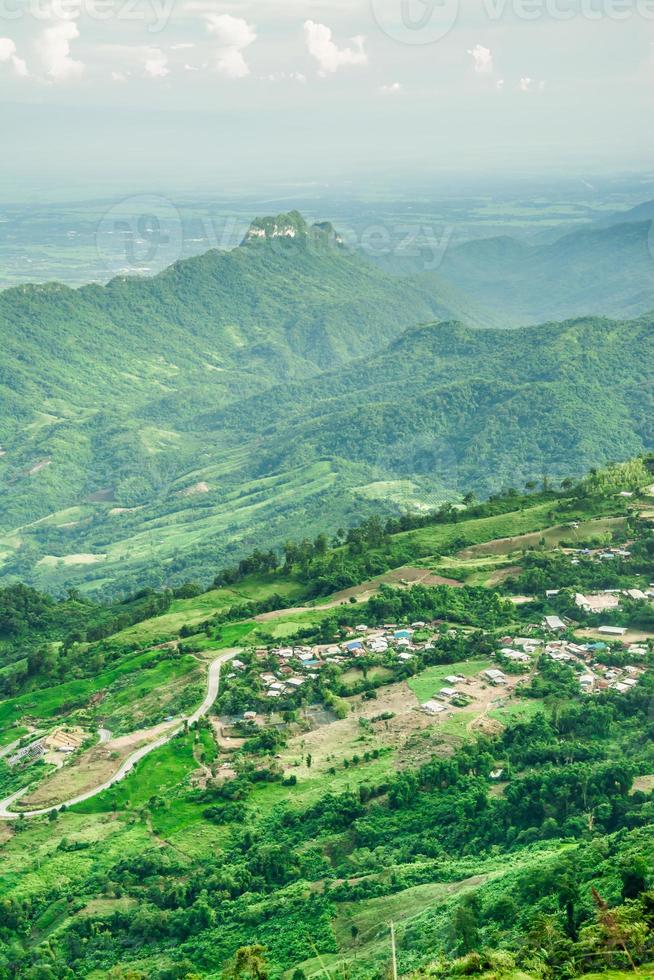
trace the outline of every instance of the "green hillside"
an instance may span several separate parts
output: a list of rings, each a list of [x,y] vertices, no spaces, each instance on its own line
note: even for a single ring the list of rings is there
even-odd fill
[[[654,343],[651,317],[627,323],[590,319],[512,331],[474,330],[452,322],[412,328],[380,354],[318,379],[307,390],[298,385],[270,392],[241,406],[239,430],[249,423],[252,433],[263,432],[271,446],[268,457],[277,467],[306,456],[307,446],[313,445],[318,457],[331,456],[379,467],[396,479],[424,476],[443,480],[451,489],[489,491],[546,475],[562,478],[600,462],[632,455],[651,444],[651,379],[654,374]],[[212,417],[209,424],[229,428],[231,422],[226,412]]]
[[[654,463],[650,457],[601,470],[564,489],[505,495],[426,518],[364,522],[331,548],[324,539],[287,545],[283,564],[262,572],[268,553],[258,550],[238,568],[223,569],[209,592],[143,593],[122,604],[98,605],[75,595],[58,602],[20,586],[0,591],[0,878],[0,978],[157,980],[259,976],[263,980],[386,976],[391,968],[391,921],[394,927],[398,972],[402,978],[479,976],[489,980],[650,977],[654,954],[652,697],[654,693],[654,619],[651,602],[631,596],[654,579],[651,481]],[[619,608],[595,617],[574,604],[575,593],[619,592]],[[596,644],[583,636],[602,623],[628,630]],[[217,660],[224,661],[214,700],[203,701]],[[554,635],[543,626],[544,615],[563,616],[564,630]],[[146,753],[123,778],[117,770],[140,750]],[[496,687],[483,672],[494,669],[504,677]],[[582,680],[590,671],[596,689],[589,695]]]
[[[388,513],[432,508],[449,496],[475,491],[482,494],[544,478],[562,479],[598,463],[625,458],[651,447],[652,378],[654,371],[651,319],[623,323],[594,319],[513,331],[468,328],[454,322],[411,328],[385,350],[315,375],[234,394],[232,402],[170,429],[147,417],[141,422],[103,418],[101,436],[96,418],[82,423],[31,423],[31,448],[46,465],[36,473],[16,473],[9,452],[3,461],[7,485],[3,575],[28,578],[39,587],[56,589],[71,583],[99,589],[182,583],[190,577],[207,581],[207,565],[225,564],[254,545],[263,526],[272,544],[279,544],[302,529],[307,536],[349,525],[382,508]],[[60,508],[40,520],[11,523],[38,502]]]
[[[345,249],[330,225],[309,226],[294,213],[255,221],[242,247],[181,262],[152,279],[123,279],[74,291],[58,285],[23,287],[0,293],[0,325],[5,341],[0,357],[0,581],[23,581],[57,593],[72,585],[94,594],[123,595],[142,586],[178,585],[193,578],[206,585],[212,568],[239,559],[265,535],[271,544],[350,526],[375,513],[423,512],[471,491],[482,494],[536,480],[577,475],[592,465],[625,458],[651,448],[652,317],[627,322],[587,319],[509,332],[480,316],[442,280],[394,279]]]
[[[68,580],[67,573],[53,577],[48,571],[58,557],[101,562],[109,544],[119,548],[115,559],[145,572],[146,558],[157,566],[211,538],[222,551],[241,545],[246,529],[278,523],[277,541],[287,535],[288,512],[302,511],[304,499],[328,494],[336,479],[329,465],[275,475],[266,484],[249,476],[239,444],[227,443],[219,431],[196,430],[196,416],[220,405],[231,405],[274,384],[312,377],[319,371],[376,351],[412,323],[452,314],[467,315],[449,294],[443,300],[407,281],[392,280],[341,246],[330,227],[308,227],[296,213],[277,219],[281,227],[294,227],[296,238],[249,238],[231,253],[213,252],[178,264],[152,279],[116,279],[106,287],[90,286],[75,291],[57,284],[9,289],[0,295],[0,326],[4,340],[0,363],[0,386],[3,408],[0,417],[1,553],[10,559],[9,573],[28,574],[42,558],[40,582],[55,586]],[[167,540],[151,533],[154,521],[168,526]],[[77,528],[92,529],[93,543],[84,544]],[[99,578],[116,576],[113,567]],[[259,525],[255,513],[264,505]]]

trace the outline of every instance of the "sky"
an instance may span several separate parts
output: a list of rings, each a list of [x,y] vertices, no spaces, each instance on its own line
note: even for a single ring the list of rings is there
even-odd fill
[[[130,186],[224,191],[343,183],[360,187],[386,177],[406,186],[434,174],[590,173],[652,169],[654,144],[654,0],[245,0],[223,3],[218,0],[0,0],[0,123],[3,136],[0,170],[3,185],[17,195]]]

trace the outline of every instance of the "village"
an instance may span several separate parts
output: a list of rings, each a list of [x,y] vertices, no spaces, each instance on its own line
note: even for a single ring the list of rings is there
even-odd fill
[[[609,690],[625,693],[635,686],[646,670],[641,661],[652,651],[647,642],[624,644],[621,639],[628,629],[608,626],[597,629],[606,639],[588,640],[562,638],[561,633],[572,634],[575,625],[556,616],[545,616],[540,624],[530,624],[525,629],[526,636],[507,635],[493,638],[497,647],[491,658],[495,663],[479,671],[474,678],[458,673],[455,664],[444,678],[444,684],[418,706],[429,715],[443,715],[459,708],[466,708],[476,699],[471,684],[500,689],[506,697],[516,693],[537,673],[540,656],[567,664],[574,669],[582,693],[590,695]],[[357,668],[365,672],[374,664],[397,670],[399,678],[424,669],[426,663],[440,661],[431,657],[441,634],[454,636],[458,633],[437,621],[429,623],[418,621],[406,626],[390,623],[375,628],[364,624],[345,628],[346,638],[340,643],[315,645],[258,647],[250,664],[239,658],[232,661],[228,682],[242,674],[271,706],[244,711],[243,720],[253,721],[288,704],[302,701],[295,695],[328,668],[337,667],[340,675]],[[600,611],[618,607],[619,593],[610,592],[589,596],[577,596],[577,606]],[[634,662],[621,666],[609,666],[601,661],[602,656],[614,652],[625,654]],[[626,590],[625,595],[640,599],[640,590]],[[400,672],[399,668],[409,665],[409,670]],[[263,661],[268,669],[260,670]],[[643,592],[642,599],[651,598]]]
[[[651,636],[630,643],[627,627],[602,624],[586,630],[571,616],[548,615],[520,627],[520,633],[500,635],[498,631],[476,631],[483,639],[485,650],[477,654],[471,628],[447,623],[440,620],[342,626],[339,641],[315,644],[264,645],[237,650],[224,675],[226,691],[235,683],[240,690],[239,707],[224,711],[218,705],[217,734],[228,737],[234,724],[242,723],[266,726],[301,708],[305,719],[324,702],[326,708],[333,708],[332,694],[346,711],[351,693],[376,699],[378,689],[414,678],[424,678],[411,710],[444,722],[463,710],[466,718],[479,716],[525,698],[525,690],[541,669],[542,658],[571,667],[582,695],[592,696],[611,690],[624,695],[636,686],[646,669],[654,646]],[[32,729],[29,736],[3,750],[2,755],[9,768],[21,768],[40,760],[58,770],[96,740],[96,734],[75,726],[71,719],[48,732]],[[574,605],[582,619],[616,613],[623,599],[650,603],[654,597],[654,584],[646,588],[626,588],[574,594]],[[468,658],[453,663],[442,656],[442,639],[466,637]],[[430,671],[440,666],[438,682],[428,689]],[[548,589],[545,600],[555,600],[561,589]],[[100,728],[100,742],[112,734]]]

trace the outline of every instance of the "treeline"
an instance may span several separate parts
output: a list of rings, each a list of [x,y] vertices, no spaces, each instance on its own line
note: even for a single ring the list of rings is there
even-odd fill
[[[102,605],[89,600],[73,589],[65,599],[56,599],[21,584],[0,589],[0,696],[13,696],[28,688],[52,684],[54,680],[93,675],[106,661],[106,652],[100,648],[102,640],[146,619],[158,616],[167,611],[174,597],[171,591],[143,590],[127,600],[110,605]],[[121,652],[117,646],[112,652],[112,659],[116,658]]]
[[[557,491],[545,477],[540,487],[530,480],[524,493],[512,487],[492,495],[485,501],[477,502],[472,492],[463,498],[464,508],[448,503],[429,513],[408,512],[400,516],[385,518],[374,515],[348,530],[339,529],[331,540],[323,532],[313,540],[289,541],[277,552],[273,549],[266,551],[256,550],[235,565],[222,569],[213,580],[213,587],[235,585],[250,575],[268,573],[295,574],[306,584],[310,596],[328,595],[421,557],[415,544],[395,540],[395,535],[430,526],[461,524],[481,518],[497,516],[540,503],[568,499],[574,491],[580,497],[585,496],[580,486],[567,479]],[[455,551],[466,544],[463,529],[461,540],[449,549]]]

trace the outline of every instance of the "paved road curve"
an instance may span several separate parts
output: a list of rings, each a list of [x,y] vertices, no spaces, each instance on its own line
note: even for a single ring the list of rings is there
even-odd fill
[[[192,725],[207,714],[215,701],[219,690],[221,665],[234,656],[239,650],[232,650],[224,653],[210,664],[207,681],[207,695],[197,710],[180,724],[154,741],[134,751],[123,763],[111,779],[100,785],[60,804],[46,808],[29,811],[16,812],[10,809],[15,802],[28,791],[29,787],[24,788],[0,802],[0,820],[15,820],[23,814],[25,818],[29,818],[46,815],[54,810],[60,810],[62,806],[70,807],[94,797],[112,786],[127,776],[138,762],[156,749],[161,747],[182,731],[185,723]]]

